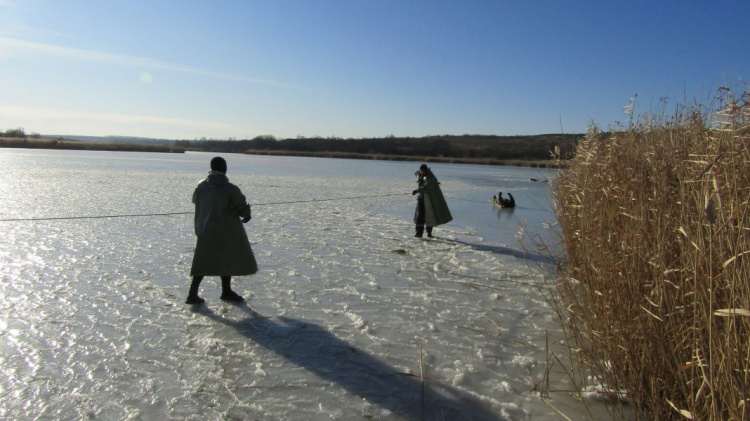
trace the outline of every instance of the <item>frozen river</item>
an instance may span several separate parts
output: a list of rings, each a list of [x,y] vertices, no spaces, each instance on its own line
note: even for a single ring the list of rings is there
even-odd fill
[[[206,175],[211,153],[162,154],[0,149],[0,392],[0,419],[201,420],[493,420],[566,419],[586,419],[607,417],[603,403],[589,402],[588,409],[565,392],[550,393],[546,403],[534,387],[545,373],[545,331],[549,332],[552,351],[563,355],[556,316],[537,291],[548,275],[545,257],[523,248],[516,237],[525,220],[526,230],[550,238],[554,223],[547,183],[531,182],[529,178],[549,178],[547,169],[432,164],[456,221],[437,228],[433,241],[413,238],[414,176],[418,163],[267,157],[227,154],[229,180],[242,188],[253,208],[253,219],[245,226],[261,270],[253,276],[235,278],[234,288],[248,300],[240,305],[221,302],[218,278],[205,278],[201,293],[207,303],[197,306],[184,305],[194,244],[191,196],[196,183]],[[519,206],[514,210],[496,210],[486,201],[499,191],[513,193]],[[571,389],[562,372],[552,368],[551,389]]]

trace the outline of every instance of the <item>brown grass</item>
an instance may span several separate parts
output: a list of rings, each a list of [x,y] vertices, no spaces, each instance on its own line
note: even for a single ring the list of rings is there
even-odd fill
[[[555,193],[556,211],[562,231],[566,260],[558,287],[558,308],[564,317],[565,328],[580,363],[576,379],[582,383],[592,374],[618,398],[624,393],[639,419],[750,419],[750,193],[750,92],[738,97],[723,89],[724,98],[712,115],[689,110],[658,123],[653,117],[645,117],[628,128],[605,136],[593,129],[580,144],[568,170],[562,171]]]
[[[101,143],[61,140],[46,138],[0,138],[0,148],[19,148],[42,149],[58,149],[81,150],[115,151],[130,152],[152,152],[175,153],[184,153],[185,149],[181,147],[151,144],[123,143]]]

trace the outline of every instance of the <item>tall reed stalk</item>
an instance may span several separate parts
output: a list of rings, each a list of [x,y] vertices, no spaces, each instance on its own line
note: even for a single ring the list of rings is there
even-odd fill
[[[644,116],[622,130],[606,134],[592,128],[578,146],[576,154],[568,169],[561,171],[554,194],[566,257],[558,287],[560,308],[571,344],[580,362],[580,380],[592,375],[616,397],[626,398],[640,419],[750,419],[750,218],[750,91],[738,97],[725,88],[714,113],[702,112],[698,107],[684,108],[671,117]]]

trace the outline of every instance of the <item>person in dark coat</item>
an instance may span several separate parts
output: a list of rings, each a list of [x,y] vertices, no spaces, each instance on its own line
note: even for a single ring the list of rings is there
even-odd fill
[[[502,196],[502,192],[499,192],[497,199],[495,200],[501,207],[508,208],[514,208],[515,206],[515,200],[511,193],[508,193],[509,199],[504,199]],[[494,200],[494,195],[493,198]]]
[[[413,191],[411,195],[417,195],[417,206],[415,211],[414,220],[416,227],[415,237],[421,238],[426,228],[427,236],[432,238],[433,227],[450,222],[453,218],[440,188],[438,180],[427,165],[421,164],[419,171],[415,172],[417,179],[418,188]]]
[[[220,157],[214,157],[210,163],[211,170],[206,178],[198,184],[193,194],[192,200],[195,206],[194,228],[197,239],[191,270],[192,281],[186,303],[191,304],[204,303],[204,299],[198,296],[199,285],[205,276],[220,276],[222,283],[221,300],[240,302],[245,299],[231,289],[231,277],[254,274],[259,270],[243,224],[251,220],[251,209],[239,187],[229,182],[226,175],[227,169],[226,161]]]

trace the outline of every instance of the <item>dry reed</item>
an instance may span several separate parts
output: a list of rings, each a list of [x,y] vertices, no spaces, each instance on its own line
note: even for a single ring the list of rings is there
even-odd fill
[[[116,151],[119,152],[149,152],[172,153],[185,153],[185,148],[167,145],[153,144],[125,143],[102,143],[62,140],[47,138],[0,138],[0,148],[53,149],[76,150]]]
[[[723,87],[714,113],[701,112],[698,107],[680,109],[670,118],[642,116],[626,128],[605,135],[593,128],[580,144],[568,169],[561,171],[554,194],[566,257],[555,300],[578,364],[576,379],[583,386],[592,376],[617,399],[626,399],[639,419],[750,419],[750,207],[750,91],[738,97]]]

